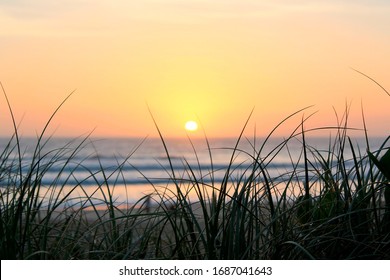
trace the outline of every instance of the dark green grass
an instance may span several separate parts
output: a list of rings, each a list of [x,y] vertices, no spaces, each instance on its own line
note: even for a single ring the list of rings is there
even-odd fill
[[[96,178],[96,191],[88,194],[83,187],[83,179],[69,189],[63,176],[73,177],[64,171],[89,141],[88,137],[73,140],[64,146],[48,151],[44,149],[51,137],[45,137],[46,130],[55,114],[65,101],[56,109],[37,139],[34,154],[31,161],[26,165],[17,126],[6,94],[3,90],[14,124],[14,134],[0,153],[0,259],[390,259],[390,152],[387,138],[379,149],[372,151],[363,118],[363,130],[366,140],[366,147],[359,147],[348,135],[348,107],[335,126],[315,129],[305,129],[305,122],[311,116],[304,118],[288,136],[278,144],[273,146],[270,140],[276,130],[290,118],[304,112],[306,108],[292,114],[278,124],[261,143],[244,137],[245,125],[233,147],[227,147],[232,153],[221,184],[214,181],[213,152],[206,137],[211,169],[205,173],[199,161],[193,165],[184,159],[185,174],[179,174],[171,164],[166,173],[170,183],[162,188],[149,181],[155,192],[124,208],[116,205],[113,195],[116,184],[108,184],[110,178],[121,179],[123,166],[129,164],[134,149],[124,161],[118,162],[116,170],[108,172],[101,167],[98,173],[90,171],[85,179]],[[329,146],[325,149],[314,148],[310,143],[310,133],[319,130],[330,130],[335,136],[329,138]],[[268,170],[280,152],[289,153],[291,165],[276,176],[271,176]],[[52,165],[62,166],[50,186],[42,186],[41,179]],[[250,164],[244,173],[236,173],[237,155],[245,156]],[[290,153],[290,144],[300,142],[301,152],[297,157]],[[169,161],[171,160],[167,143],[155,120],[156,126]],[[249,151],[241,149],[239,143],[247,140],[252,147]],[[197,150],[189,138],[194,154],[198,159]],[[104,177],[103,183],[97,178]]]

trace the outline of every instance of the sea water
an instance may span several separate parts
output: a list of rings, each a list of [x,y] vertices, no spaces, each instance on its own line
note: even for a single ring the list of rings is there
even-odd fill
[[[293,168],[304,168],[302,139],[298,137],[286,142],[284,138],[256,139],[243,138],[239,140],[234,138],[195,139],[115,138],[97,138],[79,139],[59,138],[44,139],[38,143],[36,138],[22,138],[19,142],[19,150],[14,139],[8,148],[9,139],[0,139],[2,177],[0,175],[0,185],[3,190],[13,184],[17,185],[20,180],[20,172],[24,180],[33,169],[31,180],[37,180],[42,188],[41,196],[45,200],[67,198],[68,203],[80,203],[91,198],[87,203],[112,200],[118,205],[132,205],[146,195],[164,191],[168,198],[167,188],[179,186],[184,189],[195,182],[214,187],[219,186],[226,178],[231,185],[238,185],[249,177],[254,167],[254,162],[260,164],[274,184],[288,180],[303,180],[299,174],[291,176]],[[315,137],[306,139],[307,156],[311,164],[316,164],[315,156],[309,148],[313,148],[327,157],[332,149],[340,149],[340,143],[335,139]],[[367,146],[365,138],[353,138],[354,149],[359,149],[362,154],[366,153]],[[375,151],[385,141],[385,137],[370,138],[370,150]],[[353,158],[350,147],[347,142],[344,149],[344,159]],[[354,162],[346,160],[347,164]]]

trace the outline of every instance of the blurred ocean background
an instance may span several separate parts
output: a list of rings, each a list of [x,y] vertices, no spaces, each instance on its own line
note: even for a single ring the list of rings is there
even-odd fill
[[[99,199],[104,197],[109,190],[117,204],[126,205],[134,203],[144,195],[166,188],[172,183],[172,179],[176,178],[183,186],[190,185],[194,175],[202,183],[215,186],[222,182],[228,168],[231,182],[243,179],[253,166],[254,158],[258,158],[258,153],[261,149],[259,161],[276,183],[287,179],[294,165],[304,167],[301,138],[297,137],[288,141],[287,145],[279,145],[284,142],[284,138],[270,138],[263,146],[264,138],[251,139],[241,138],[236,149],[237,138],[222,138],[204,139],[164,139],[168,151],[167,155],[161,139],[148,138],[144,139],[138,138],[96,138],[84,139],[52,138],[43,140],[37,150],[37,138],[21,138],[20,142],[22,173],[26,176],[31,168],[39,171],[35,173],[41,185],[50,189],[62,187],[61,192],[65,193],[72,189],[72,197],[76,200],[80,200],[88,194]],[[7,149],[10,139],[0,138],[0,146],[1,156],[3,172],[15,173],[14,180],[19,180],[20,169],[18,167],[19,158],[15,139]],[[307,145],[327,154],[335,144],[335,139],[317,137],[307,139]],[[364,156],[367,147],[365,138],[352,139],[355,148],[360,146],[360,151]],[[385,137],[370,138],[370,150],[375,151],[384,142]],[[8,176],[0,176],[0,184],[1,188],[12,185]],[[346,143],[344,156],[352,156],[348,143]],[[316,162],[308,150],[309,158]],[[49,197],[47,193],[42,196]],[[7,151],[7,157],[3,151]]]

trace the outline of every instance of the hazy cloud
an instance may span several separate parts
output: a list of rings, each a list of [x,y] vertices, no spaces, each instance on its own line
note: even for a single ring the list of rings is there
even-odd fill
[[[42,0],[7,0],[5,1],[0,1],[0,11],[4,14],[15,18],[28,20],[28,19],[51,18],[55,17],[61,14],[70,12],[76,9],[81,9],[86,7],[92,3],[86,0],[58,0],[54,1]]]

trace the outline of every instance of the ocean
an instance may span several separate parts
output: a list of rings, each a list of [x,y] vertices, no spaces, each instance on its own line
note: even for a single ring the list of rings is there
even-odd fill
[[[299,138],[289,140],[287,145],[281,145],[285,140],[281,138],[269,138],[264,146],[264,138],[251,139],[241,138],[235,150],[237,139],[231,138],[199,139],[164,139],[164,144],[161,139],[147,138],[90,138],[86,139],[52,138],[43,140],[38,150],[36,138],[20,138],[22,173],[24,177],[33,169],[33,180],[38,180],[43,189],[42,198],[47,199],[53,196],[53,192],[60,197],[64,197],[71,192],[67,203],[81,203],[87,196],[93,197],[95,201],[105,200],[109,194],[117,205],[130,205],[135,203],[145,195],[158,191],[163,191],[172,186],[173,178],[184,187],[194,181],[194,177],[203,184],[216,186],[222,182],[229,170],[229,180],[234,184],[248,177],[253,166],[254,158],[258,157],[258,151],[261,151],[259,158],[269,177],[276,183],[288,179],[294,166],[304,168],[302,144]],[[11,145],[12,149],[8,148],[9,139],[1,138],[0,143],[2,175],[0,177],[0,185],[3,190],[20,179],[19,158],[14,139]],[[330,145],[334,146],[334,139],[316,137],[306,139],[307,145],[326,155]],[[359,148],[362,154],[366,153],[365,138],[352,138],[355,149]],[[384,141],[385,137],[370,138],[370,151],[376,151]],[[344,158],[353,157],[348,142],[345,146]],[[312,163],[316,162],[309,149],[308,156]],[[294,180],[304,180],[298,176],[294,176]]]

